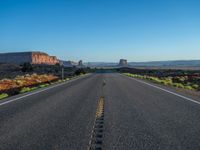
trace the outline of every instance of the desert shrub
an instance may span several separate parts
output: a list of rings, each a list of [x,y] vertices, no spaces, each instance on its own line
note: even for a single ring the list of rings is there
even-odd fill
[[[31,91],[31,88],[27,87],[23,87],[20,91],[20,93],[23,93]]]
[[[159,83],[166,85],[172,85],[172,83],[166,80],[163,80]]]
[[[9,90],[8,91],[9,95],[14,95],[19,94],[20,90],[19,88],[13,88]]]
[[[175,83],[180,83],[181,82],[180,77],[175,77],[171,80]]]
[[[41,84],[43,85],[39,85],[39,88],[47,87],[49,84]]]
[[[21,80],[16,80],[16,84],[20,86],[21,86],[25,83]]]
[[[25,74],[25,77],[31,77],[31,75],[29,74]]]
[[[151,80],[156,83],[161,83],[163,81],[159,79],[160,78],[152,77]]]
[[[56,82],[60,83],[62,82],[62,81],[61,79]]]
[[[182,76],[184,77],[180,77],[180,79],[179,79],[181,83],[182,83],[186,84],[188,80],[188,77],[186,76]]]
[[[37,87],[32,87],[31,90],[35,90],[39,88]]]
[[[199,90],[199,85],[195,84],[191,86],[193,87],[191,88],[197,89],[195,90]]]
[[[186,85],[188,86],[184,86],[184,89],[193,90],[192,86]]]
[[[164,80],[163,80],[159,83],[166,85]]]
[[[22,66],[22,70],[21,68],[22,72],[29,72],[33,71],[33,68],[31,64],[29,63],[24,63]]]
[[[184,88],[184,85],[180,83],[173,83],[173,86],[179,88]]]
[[[5,78],[5,79],[0,80],[3,82],[11,82],[13,80],[9,79]]]
[[[31,87],[33,88],[27,87],[23,87],[20,91],[19,93],[23,93],[32,91],[38,89],[38,87]]]
[[[84,69],[81,68],[81,69],[76,70],[74,74],[76,75],[85,74],[86,73]]]
[[[0,100],[5,98],[9,96],[7,93],[4,93],[0,94]]]
[[[173,81],[169,78],[165,78],[163,79],[164,85],[168,85],[173,86]]]

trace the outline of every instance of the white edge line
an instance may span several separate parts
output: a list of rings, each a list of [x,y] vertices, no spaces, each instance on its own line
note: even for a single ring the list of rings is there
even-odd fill
[[[125,76],[130,78],[136,81],[147,85],[158,89],[166,92],[179,97],[184,99],[195,103],[200,105],[200,102],[192,99],[184,96],[171,91],[165,89],[154,85],[140,80],[136,79],[135,78],[124,75]]]
[[[69,83],[77,80],[82,78],[82,77],[78,77],[80,78],[73,79],[69,81],[62,83],[49,87],[46,88],[35,92],[24,95],[20,97],[18,97],[14,99],[10,100],[0,103],[0,106],[7,104],[14,101],[19,100],[26,97],[37,94],[38,93],[42,93],[40,92],[46,91],[53,88],[64,85],[64,84],[68,84]],[[84,77],[86,76],[82,76]]]

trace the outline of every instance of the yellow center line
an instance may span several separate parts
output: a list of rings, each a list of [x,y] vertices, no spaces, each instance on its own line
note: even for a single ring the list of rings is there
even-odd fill
[[[101,97],[98,102],[96,111],[94,124],[93,127],[91,134],[89,143],[88,150],[98,149],[102,149],[101,146],[102,148],[102,144],[103,140],[102,142],[103,132],[102,134],[103,130],[103,126],[104,122],[103,123],[104,111],[104,105],[105,101],[104,97]]]

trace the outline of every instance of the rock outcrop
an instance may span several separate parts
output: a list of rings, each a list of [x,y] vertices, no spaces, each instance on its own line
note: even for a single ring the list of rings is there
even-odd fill
[[[120,59],[119,64],[119,66],[127,66],[128,64],[126,59]]]
[[[83,66],[83,61],[81,59],[78,63],[78,66]]]
[[[56,56],[49,56],[48,54],[40,52],[32,52],[32,63],[35,64],[43,64],[54,65],[59,63],[59,61]]]

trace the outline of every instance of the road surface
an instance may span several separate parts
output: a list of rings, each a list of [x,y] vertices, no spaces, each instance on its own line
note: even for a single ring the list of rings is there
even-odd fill
[[[16,96],[0,102],[0,150],[86,150],[90,148],[91,142],[96,139],[91,136],[94,130],[95,118],[95,114],[97,110],[99,100],[102,96],[104,99],[104,110],[102,126],[101,125],[102,142],[98,143],[99,149],[108,150],[190,150],[200,150],[200,106],[197,98],[197,103],[143,83],[116,73],[106,73],[104,74],[93,74],[68,83],[35,93]]]

